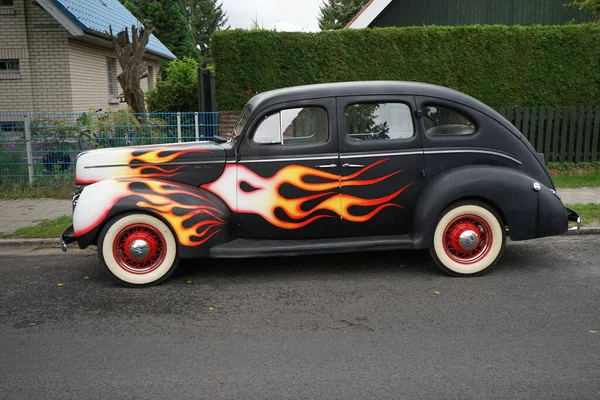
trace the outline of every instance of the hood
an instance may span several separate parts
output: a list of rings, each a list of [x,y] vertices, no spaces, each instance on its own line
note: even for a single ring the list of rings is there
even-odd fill
[[[105,179],[130,178],[152,178],[160,180],[166,180],[196,186],[212,182],[220,176],[224,169],[226,161],[226,156],[224,148],[214,142],[195,142],[191,143],[183,143],[128,147],[100,149],[81,153],[78,157],[76,165],[76,181],[80,186],[95,183]]]

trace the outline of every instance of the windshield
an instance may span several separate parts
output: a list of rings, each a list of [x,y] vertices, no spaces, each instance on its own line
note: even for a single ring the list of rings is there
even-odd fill
[[[242,112],[242,113],[237,123],[232,132],[232,135],[234,139],[238,138],[241,134],[243,131],[247,123],[251,113],[250,108],[249,106],[246,106]]]

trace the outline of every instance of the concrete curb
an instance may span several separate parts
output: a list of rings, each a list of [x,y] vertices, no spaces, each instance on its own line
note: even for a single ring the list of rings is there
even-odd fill
[[[0,239],[0,247],[11,246],[50,246],[60,248],[60,238],[55,238],[53,239]],[[571,236],[584,235],[596,235],[600,234],[600,227],[593,227],[589,228],[582,228],[580,233],[574,232],[569,232],[565,234]]]
[[[60,238],[55,238],[53,239],[0,239],[0,247],[9,246],[55,246],[60,249]]]
[[[574,232],[568,232],[567,235],[587,235],[600,234],[600,227],[591,227],[589,228],[582,228],[580,233]]]

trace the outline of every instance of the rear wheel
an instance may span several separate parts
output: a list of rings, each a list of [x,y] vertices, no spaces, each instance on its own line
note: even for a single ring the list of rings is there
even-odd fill
[[[430,252],[437,265],[445,272],[454,276],[477,276],[487,273],[500,259],[505,247],[506,235],[501,217],[490,207],[483,203],[471,201],[458,203],[447,208],[439,219],[434,235],[434,240]]]
[[[173,234],[167,225],[157,218],[149,215],[136,213],[119,216],[109,222],[102,230],[99,236],[98,247],[98,252],[100,260],[110,277],[122,285],[133,287],[153,286],[160,283],[169,277],[176,267],[178,260],[177,243]]]

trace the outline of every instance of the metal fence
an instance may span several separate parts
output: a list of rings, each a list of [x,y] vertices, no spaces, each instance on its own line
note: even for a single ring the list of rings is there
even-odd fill
[[[536,149],[539,152],[544,154],[546,162],[583,162],[600,161],[600,107],[536,108],[519,107],[510,109],[503,108],[498,111],[516,126]]]
[[[17,184],[65,181],[71,182],[77,153],[97,148],[209,140],[218,135],[218,113],[213,112],[197,113],[158,113],[136,114],[119,111],[104,113],[60,114],[0,114],[0,186]],[[600,107],[538,108],[518,107],[514,108],[502,108],[498,111],[515,125],[540,153],[544,154],[547,162],[581,162],[600,161]]]
[[[218,114],[213,112],[199,113],[158,113],[136,114],[120,111],[103,113],[59,114],[0,114],[0,186],[27,183],[55,182],[63,180],[72,181],[77,154],[83,151],[98,148],[210,140],[218,134]]]

